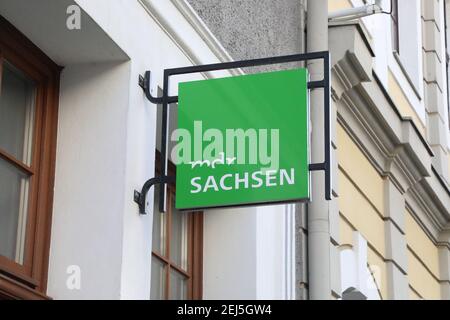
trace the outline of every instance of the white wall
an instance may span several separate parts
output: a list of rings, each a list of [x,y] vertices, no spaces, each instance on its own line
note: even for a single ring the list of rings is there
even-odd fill
[[[139,2],[115,1],[100,0],[96,2],[77,0],[125,51],[131,58],[130,104],[128,112],[127,157],[124,210],[122,270],[121,298],[148,298],[150,282],[151,217],[139,217],[136,206],[132,201],[133,190],[139,188],[146,179],[153,176],[153,158],[155,146],[155,106],[146,102],[140,89],[135,82],[139,73],[149,69],[153,71],[154,87],[161,86],[162,68],[185,66],[195,63],[210,63],[219,61],[204,41],[172,3],[181,1],[143,1],[150,13],[145,12]],[[284,240],[280,226],[275,222],[282,221],[282,212],[251,208],[239,210],[236,214],[205,213],[205,240],[204,264],[205,269],[204,298],[247,298],[282,297],[280,281],[283,275],[283,257],[280,251]],[[196,75],[175,79],[171,86],[172,94],[176,93],[176,81],[189,80],[201,77]],[[132,21],[137,32],[130,32],[129,26]],[[213,76],[228,76],[228,72],[219,72]],[[266,213],[267,218],[256,218]],[[242,258],[241,266],[238,262],[237,257]],[[243,276],[247,277],[247,281],[241,281]],[[144,31],[149,33],[146,38]]]
[[[256,276],[257,248],[256,244],[257,234],[257,227],[256,223],[257,217],[257,210],[254,208],[250,209],[234,209],[210,211],[205,214],[204,227],[204,286],[203,291],[204,299],[255,299],[257,291]]]
[[[130,90],[127,118],[126,148],[122,150],[126,157],[126,165],[120,169],[124,170],[126,179],[120,187],[124,197],[123,208],[123,239],[121,286],[121,299],[146,299],[150,296],[152,205],[148,209],[149,216],[140,216],[133,200],[133,191],[140,189],[145,181],[154,176],[154,160],[156,136],[156,106],[146,101],[141,89],[137,84],[138,75],[146,70],[152,70],[152,85],[155,90],[157,85],[162,87],[162,76],[164,68],[192,65],[192,57],[187,55],[174,40],[173,32],[177,32],[179,38],[192,46],[190,50],[207,63],[218,62],[217,58],[205,44],[202,39],[185,20],[181,13],[168,1],[152,1],[154,11],[148,12],[139,1],[110,1],[106,0],[90,1],[79,0],[78,2],[118,44],[131,57],[131,77],[126,90]],[[201,79],[202,75],[190,75],[176,80],[186,80]],[[167,26],[161,19],[166,19],[174,26]],[[152,192],[149,192],[149,203],[152,203]],[[171,88],[176,89],[176,82],[172,81]],[[172,89],[172,94],[177,93]]]
[[[204,299],[295,299],[295,255],[294,246],[295,242],[294,225],[294,210],[292,205],[283,205],[237,209],[213,210],[205,213],[204,236]]]
[[[116,76],[119,83],[111,85],[115,77],[112,69],[105,71],[105,76],[100,78],[96,75],[99,70],[89,65],[70,65],[64,73],[61,97],[60,130],[58,138],[57,170],[52,246],[49,294],[57,298],[99,298],[148,299],[150,294],[152,215],[140,216],[136,205],[133,201],[133,191],[140,188],[145,180],[154,176],[155,127],[156,107],[147,101],[137,83],[138,75],[146,70],[153,70],[155,84],[160,82],[163,69],[169,66],[191,65],[187,58],[137,1],[78,1],[79,5],[105,30],[110,38],[125,51],[130,58],[126,72]],[[65,267],[70,264],[80,265],[82,272],[82,287],[80,291],[67,289],[65,285]],[[87,157],[86,163],[80,163],[80,157]],[[90,77],[98,78],[100,82],[90,81]],[[101,171],[108,171],[108,175],[100,176]],[[65,189],[63,185],[71,185],[73,189]],[[103,256],[101,252],[109,252],[111,256]],[[88,199],[89,206],[79,199]],[[74,248],[67,252],[66,247]]]
[[[295,299],[295,256],[295,205],[281,205],[275,206],[257,207],[257,235],[256,239],[257,253],[257,291],[254,298],[264,300],[291,300]]]
[[[127,123],[126,119],[129,95],[128,86],[130,74],[130,63],[85,64],[66,67],[61,76],[61,95],[59,113],[56,173],[48,288],[48,294],[58,299],[118,299],[120,291],[121,257],[119,253],[122,248],[122,222],[124,197],[122,187],[125,181],[125,156]],[[71,290],[65,285],[68,278],[67,268],[74,265],[81,269],[81,290]]]

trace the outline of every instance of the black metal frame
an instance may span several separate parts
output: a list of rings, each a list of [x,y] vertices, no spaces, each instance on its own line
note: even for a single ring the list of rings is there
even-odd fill
[[[169,104],[178,103],[178,96],[169,96],[169,80],[171,76],[242,68],[315,60],[323,60],[324,70],[324,79],[319,81],[312,81],[308,82],[308,89],[324,88],[324,152],[325,157],[324,162],[320,163],[310,164],[309,171],[325,171],[325,196],[326,200],[332,200],[331,171],[331,139],[330,132],[331,128],[330,107],[330,57],[328,51],[320,52],[308,53],[238,61],[212,64],[168,69],[164,69],[163,86],[163,97],[153,97],[150,90],[151,71],[145,71],[145,77],[139,76],[139,84],[143,89],[148,100],[155,104],[162,105],[162,116],[161,153],[161,166],[160,168],[161,176],[153,178],[147,181],[142,188],[141,192],[135,191],[134,196],[134,200],[139,206],[140,213],[145,215],[146,197],[148,192],[153,185],[158,184],[162,186],[160,193],[159,206],[160,212],[166,212],[166,203],[167,183],[175,183],[175,177],[168,176],[168,159],[167,154],[169,119]]]

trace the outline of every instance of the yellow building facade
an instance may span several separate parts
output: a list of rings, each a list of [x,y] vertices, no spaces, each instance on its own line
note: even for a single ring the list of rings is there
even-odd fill
[[[446,7],[443,0],[401,1],[397,3],[397,19],[402,22],[398,27],[393,21],[393,10],[356,21],[330,22],[329,40],[332,59],[332,95],[336,120],[335,135],[333,142],[336,157],[334,190],[337,196],[336,203],[330,211],[331,251],[337,250],[340,263],[332,259],[332,265],[340,267],[340,281],[331,281],[341,285],[332,287],[334,298],[346,297],[346,289],[358,290],[365,298],[382,299],[450,299],[450,242],[449,141],[446,51]],[[329,12],[361,5],[363,1],[329,0]],[[396,32],[400,37],[398,49],[391,40],[391,34]],[[408,51],[408,44],[416,40],[417,52]],[[367,269],[362,273],[351,266],[363,263]],[[414,27],[420,37],[415,40]]]

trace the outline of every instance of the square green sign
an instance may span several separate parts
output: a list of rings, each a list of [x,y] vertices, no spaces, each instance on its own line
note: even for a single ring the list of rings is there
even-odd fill
[[[306,69],[291,70],[181,83],[179,87],[178,128],[172,137],[176,145],[171,155],[176,164],[176,208],[183,210],[290,202],[309,199],[309,157],[308,74]]]

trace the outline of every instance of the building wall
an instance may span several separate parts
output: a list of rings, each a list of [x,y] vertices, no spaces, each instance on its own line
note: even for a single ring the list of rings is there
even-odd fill
[[[424,299],[441,299],[439,256],[439,250],[415,219],[409,211],[405,212],[406,220],[406,236],[408,248],[408,276],[410,291],[414,297],[417,295]]]
[[[429,128],[427,137],[435,155],[433,161],[433,165],[441,177],[450,183],[450,173],[448,170],[448,156],[450,148],[450,142],[448,108],[448,87],[446,74],[447,70],[446,63],[447,59],[446,54],[445,23],[444,0],[435,0],[433,1],[422,1],[422,9],[421,14],[424,43],[423,49],[424,63],[424,85],[427,116],[427,127]]]
[[[425,290],[427,298],[440,297],[439,289],[441,282],[439,272],[433,274],[432,291],[423,285],[415,284],[422,289],[417,289],[411,284],[415,279],[426,276],[423,260],[418,259],[409,242],[411,232],[405,207],[412,202],[410,197],[431,172],[431,162],[438,175],[433,177],[433,182],[444,181],[444,189],[437,191],[444,207],[433,208],[435,214],[444,216],[448,220],[448,210],[444,209],[449,200],[445,190],[448,186],[448,130],[443,129],[448,122],[445,82],[442,62],[443,24],[443,1],[400,0],[399,7],[400,52],[393,53],[390,36],[390,16],[385,14],[376,15],[362,19],[359,25],[359,35],[349,34],[347,38],[342,32],[330,33],[330,51],[336,67],[333,82],[335,99],[334,110],[337,124],[333,125],[333,145],[336,149],[337,166],[335,176],[337,183],[334,190],[338,198],[330,212],[332,241],[330,255],[334,257],[334,244],[338,245],[341,251],[358,247],[354,233],[361,235],[367,243],[367,264],[372,271],[377,293],[366,292],[369,296],[385,299],[404,299],[410,297],[424,297],[419,290]],[[298,0],[295,5],[287,1],[281,1],[279,7],[259,2],[207,1],[189,0],[194,8],[224,46],[237,59],[286,53],[298,37],[287,39],[284,32],[279,33],[280,44],[271,40],[271,30],[289,29],[294,35],[296,27],[292,28],[291,19],[296,19],[303,24],[304,14],[298,14],[295,7],[304,6],[304,2]],[[398,166],[406,166],[411,172],[416,169],[414,163],[399,163],[404,142],[411,143],[405,135],[398,140],[393,136],[387,137],[386,146],[382,148],[383,160],[377,158],[381,150],[373,150],[358,139],[356,124],[348,123],[344,109],[353,104],[363,106],[365,97],[358,91],[363,82],[369,82],[384,94],[383,99],[373,101],[373,115],[387,107],[391,113],[385,116],[385,126],[397,134],[407,128],[414,131],[415,142],[419,141],[422,150],[429,150],[424,157],[418,150],[416,156],[423,159],[419,172],[404,174]],[[370,58],[358,68],[347,56],[340,65],[341,51],[336,49],[343,41],[353,45],[354,56],[363,55],[361,46],[368,46]],[[362,0],[328,0],[329,11],[364,5]],[[373,130],[371,140],[381,140],[382,133],[368,128],[380,120],[375,118],[365,120],[368,130]],[[439,236],[446,228],[446,223],[439,225],[432,241],[437,245]],[[339,297],[342,292],[337,285],[333,285],[333,297]],[[332,260],[332,269],[338,272],[339,258]],[[332,272],[332,283],[340,281],[339,273]],[[353,74],[340,75],[344,68],[353,68]],[[307,283],[307,277],[299,271],[298,280]],[[279,13],[290,6],[289,13],[281,19]],[[306,242],[306,235],[297,242],[297,249],[301,252],[301,241]],[[415,209],[422,212],[431,210],[429,202],[425,207]],[[390,1],[384,1],[383,6],[388,12]],[[341,97],[341,91],[353,91]],[[439,246],[434,245],[434,251],[442,251]],[[421,228],[424,233],[426,228],[424,223]],[[344,279],[346,270],[341,270]],[[303,49],[301,41],[297,46]]]
[[[147,101],[137,83],[138,74],[151,69],[153,93],[162,85],[162,73],[165,68],[301,52],[304,48],[304,1],[283,0],[274,5],[273,1],[189,0],[195,12],[182,0],[115,0],[57,0],[44,0],[32,8],[26,0],[17,0],[1,10],[16,26],[64,69],[62,73],[55,189],[48,292],[54,299],[149,299],[151,276],[152,204],[147,207],[148,216],[140,216],[132,193],[154,174],[154,153],[156,146],[156,107]],[[332,59],[332,81],[333,149],[335,154],[333,190],[337,198],[330,203],[330,251],[321,254],[331,256],[332,298],[341,298],[343,292],[351,285],[372,299],[450,299],[450,245],[449,146],[443,0],[401,0],[401,16],[403,20],[399,56],[391,53],[389,15],[376,15],[356,23],[330,24],[330,48]],[[205,213],[204,236],[204,298],[265,299],[307,298],[308,275],[306,242],[308,237],[305,206],[280,206],[211,211]],[[64,28],[66,7],[73,4],[80,5],[83,15],[82,30],[70,32]],[[80,268],[81,288],[73,290],[66,285],[72,265]],[[363,1],[329,0],[329,11],[361,5]],[[243,74],[236,71],[182,77],[178,81]],[[44,21],[41,31],[35,29],[36,19]],[[175,81],[170,92],[177,93]]]
[[[138,1],[65,1],[45,0],[40,2],[16,1],[1,4],[1,13],[57,63],[64,67],[61,78],[60,104],[59,108],[55,189],[49,266],[48,295],[55,299],[148,299],[150,295],[152,220],[151,204],[147,216],[141,216],[133,199],[133,191],[141,187],[146,180],[154,176],[154,162],[156,139],[156,107],[148,102],[138,84],[138,75],[151,69],[153,90],[161,85],[163,68],[223,61],[227,56],[220,46],[212,42],[208,44],[172,2],[153,1],[146,3]],[[81,30],[70,30],[66,28],[67,8],[77,4],[81,9]],[[79,278],[80,288],[68,286],[74,277]],[[203,75],[193,75],[183,80],[201,79]],[[217,73],[217,76],[226,76],[230,73]],[[149,202],[153,200],[150,191]]]
[[[145,181],[154,176],[154,160],[156,141],[156,107],[146,100],[137,82],[138,75],[151,69],[153,94],[162,86],[162,73],[165,68],[211,63],[229,60],[229,55],[197,18],[184,1],[115,1],[101,0],[96,2],[80,0],[75,3],[82,8],[84,17],[90,17],[108,39],[124,52],[126,60],[118,66],[97,61],[85,61],[72,65],[62,61],[65,68],[63,75],[59,127],[54,215],[50,262],[49,295],[57,299],[149,299],[150,289],[153,206],[148,205],[146,217],[139,215],[137,206],[133,201],[133,191],[141,188]],[[286,237],[285,228],[293,227],[292,212],[285,212],[283,206],[280,213],[287,218],[279,221],[280,209],[239,209],[233,214],[228,211],[205,213],[204,232],[204,298],[291,299],[295,280],[292,275],[295,261],[286,252],[295,238],[292,232]],[[72,290],[65,285],[68,278],[67,268],[74,265],[81,268],[81,290]],[[213,77],[230,76],[230,71],[181,77],[171,83],[171,94],[176,94],[176,82]],[[154,200],[151,190],[148,199],[149,204]],[[106,49],[103,56],[109,56]]]
[[[102,63],[67,66],[61,76],[61,95],[59,113],[55,198],[53,213],[51,255],[50,260],[48,294],[58,299],[116,299],[120,298],[120,283],[122,258],[120,252],[123,248],[122,238],[123,234],[122,226],[124,197],[121,188],[116,187],[125,183],[125,172],[116,168],[125,166],[125,157],[122,151],[126,146],[126,118],[129,95],[128,87],[130,76],[130,63],[108,64]],[[67,283],[68,273],[79,271],[70,266],[78,267],[81,274],[81,290],[69,290]]]
[[[337,136],[339,167],[339,204],[341,231],[340,237],[342,247],[354,246],[353,235],[353,231],[357,231],[366,239],[368,246],[368,264],[377,267],[380,272],[381,280],[378,284],[382,299],[387,297],[386,268],[386,247],[384,213],[383,180],[370,163],[348,136],[341,126],[338,126],[337,132]]]
[[[279,0],[275,2],[270,0],[248,0],[244,1],[234,0],[188,0],[188,1],[213,33],[234,59],[238,60],[289,54],[300,53],[304,51],[304,37],[301,19],[304,13],[303,1],[291,0]]]
[[[49,295],[56,298],[83,298],[148,299],[150,294],[152,214],[150,209],[147,216],[140,216],[133,200],[133,191],[140,188],[145,181],[154,175],[154,154],[156,139],[156,106],[147,102],[137,83],[138,75],[148,69],[153,71],[155,84],[160,83],[163,66],[191,64],[190,59],[186,56],[139,2],[117,1],[96,1],[95,5],[89,1],[77,1],[78,5],[93,18],[102,30],[127,54],[126,73],[120,76],[121,82],[116,86],[110,86],[111,77],[106,73],[103,79],[90,64],[67,66],[63,74],[59,128],[56,183],[54,217],[50,264]],[[68,265],[76,265],[81,267],[81,290],[69,290],[66,286],[66,269]],[[206,59],[217,59],[206,46],[198,46],[198,54]],[[145,30],[138,33],[130,32],[131,20],[136,29]],[[175,15],[178,11],[173,7],[167,6],[168,13]],[[111,115],[120,110],[119,115],[110,122]],[[196,41],[195,32],[185,35]],[[116,174],[121,176],[119,181],[113,180]],[[154,51],[154,43],[158,43],[159,49]],[[150,41],[140,41],[146,35]],[[114,217],[114,229],[109,225]],[[88,160],[81,163],[79,158]],[[152,202],[152,192],[148,199]],[[113,275],[107,270],[115,270]],[[95,81],[101,81],[102,87]],[[76,250],[77,246],[85,249]],[[102,171],[106,175],[99,176]],[[103,197],[98,196],[99,191]]]
[[[448,274],[449,178],[446,167],[448,163],[448,142],[447,97],[445,73],[442,69],[444,35],[438,30],[443,30],[443,1],[400,1],[400,53],[392,53],[390,38],[390,16],[378,15],[362,19],[360,24],[335,25],[331,29],[330,49],[333,57],[333,96],[337,110],[337,154],[339,166],[339,220],[341,259],[345,259],[349,247],[358,250],[354,235],[357,231],[367,242],[367,264],[378,272],[373,275],[382,299],[448,299]],[[362,1],[345,1],[329,0],[329,10],[335,10],[362,5]],[[332,37],[337,34],[350,39],[346,45]],[[343,282],[352,270],[342,270]],[[413,135],[404,136],[408,126],[414,131]],[[404,151],[410,155],[407,161],[402,160]],[[405,145],[411,145],[411,150],[401,151]],[[418,48],[407,47],[412,44],[419,44]],[[416,145],[412,139],[415,135],[418,140]],[[422,154],[420,148],[429,150]]]

